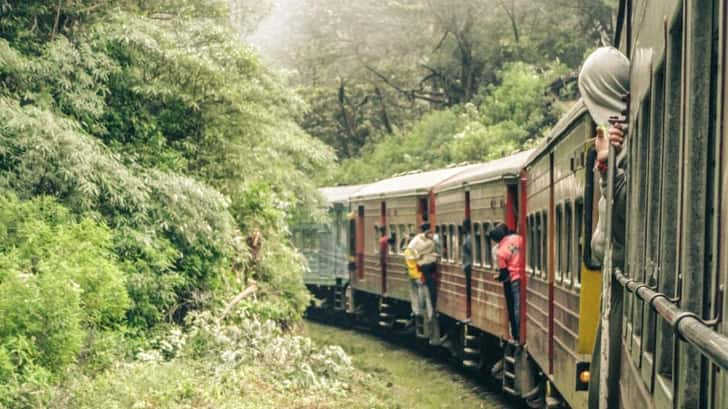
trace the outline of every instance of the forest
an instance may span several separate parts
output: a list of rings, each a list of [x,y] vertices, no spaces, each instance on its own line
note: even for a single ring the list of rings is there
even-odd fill
[[[29,408],[137,407],[292,407],[292,402],[350,408],[355,396],[381,386],[353,368],[341,347],[318,347],[295,331],[311,298],[301,280],[305,265],[290,239],[290,223],[324,218],[317,186],[367,182],[403,171],[498,157],[537,143],[576,96],[576,73],[586,53],[610,40],[616,9],[614,0],[265,0],[0,0],[0,407]],[[390,407],[375,394],[363,407]]]
[[[576,80],[579,66],[587,54],[597,46],[611,44],[618,1],[608,0],[363,0],[352,3],[344,0],[290,0],[273,19],[264,20],[250,40],[262,50],[267,59],[284,68],[309,107],[301,125],[307,132],[331,146],[341,161],[330,182],[345,184],[376,180],[405,170],[437,168],[452,163],[484,161],[527,147],[542,138],[577,95]]]

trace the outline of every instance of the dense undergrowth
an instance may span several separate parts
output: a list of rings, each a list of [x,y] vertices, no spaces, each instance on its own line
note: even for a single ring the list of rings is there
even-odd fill
[[[221,407],[230,384],[239,381],[237,371],[253,358],[230,356],[213,329],[189,322],[204,311],[214,311],[255,280],[258,290],[254,297],[239,304],[236,309],[266,325],[291,326],[300,318],[309,298],[302,281],[302,263],[288,240],[288,223],[299,217],[314,217],[318,202],[313,176],[325,174],[333,157],[330,149],[308,136],[296,123],[304,106],[240,41],[230,25],[227,0],[114,1],[80,0],[56,2],[22,0],[2,2],[0,20],[0,407],[102,407],[105,392],[114,391],[138,399],[143,388],[152,395],[147,407],[162,407],[186,394],[196,397],[187,407]],[[163,356],[140,362],[140,350],[166,350],[159,336],[180,325],[186,345],[184,357]],[[322,360],[305,342],[272,330],[269,341],[285,339],[299,346],[302,362]],[[210,375],[221,384],[213,396],[198,396],[191,384]],[[266,365],[251,365],[249,380],[275,383],[267,377]],[[230,340],[242,350],[249,349],[250,338]],[[125,384],[125,378],[137,379],[137,384]]]

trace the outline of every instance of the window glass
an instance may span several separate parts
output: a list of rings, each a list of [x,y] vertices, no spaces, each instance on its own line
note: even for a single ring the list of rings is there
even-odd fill
[[[457,237],[455,234],[455,230],[453,225],[448,225],[449,249],[448,258],[451,262],[455,260],[457,255]]]
[[[390,240],[388,248],[390,254],[397,254],[398,233],[398,229],[396,225],[390,225],[389,228],[389,236]]]
[[[403,253],[409,243],[411,239],[409,232],[409,231],[406,225],[399,225],[400,235],[398,247],[398,251],[400,254]]]
[[[442,253],[441,253],[443,260],[447,260],[449,256],[450,247],[449,246],[449,234],[448,234],[446,226],[442,225],[440,228],[441,234],[440,242],[442,247]]]
[[[485,246],[484,250],[485,254],[485,267],[490,268],[494,268],[492,253],[493,241],[488,237],[488,233],[493,229],[491,223],[487,222],[483,226],[483,232],[485,239]]]
[[[545,209],[541,214],[541,240],[540,244],[541,248],[539,251],[541,255],[541,272],[544,277],[548,277],[549,272],[547,267],[548,265],[548,240],[549,222]]]
[[[482,257],[482,253],[483,245],[481,233],[481,226],[477,223],[473,223],[474,249],[474,264],[480,266],[481,266],[483,261]]]
[[[563,277],[563,265],[564,251],[563,253],[565,236],[563,226],[563,208],[561,204],[556,206],[555,213],[556,218],[555,223],[556,230],[555,245],[555,269],[556,267],[555,282],[559,284],[562,283]]]
[[[584,210],[583,201],[580,199],[575,202],[574,226],[575,224],[575,241],[576,239],[575,248],[576,254],[574,258],[573,266],[573,270],[571,270],[577,274],[573,274],[575,278],[575,283],[578,287],[581,282],[581,263],[583,251],[584,239],[583,226]]]
[[[462,260],[462,250],[464,238],[464,235],[463,230],[461,225],[458,225],[457,228],[458,235],[457,236],[457,256],[455,259],[456,262],[461,262]]]
[[[564,233],[566,237],[564,250],[565,254],[563,267],[564,271],[564,277],[565,285],[570,286],[572,279],[573,251],[573,239],[574,235],[572,218],[573,218],[571,203],[567,202],[565,206],[564,221]]]
[[[526,269],[533,273],[534,272],[533,263],[533,245],[535,242],[533,235],[534,228],[533,221],[533,216],[529,215],[526,219]]]

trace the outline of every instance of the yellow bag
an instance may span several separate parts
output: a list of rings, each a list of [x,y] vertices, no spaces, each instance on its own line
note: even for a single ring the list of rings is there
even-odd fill
[[[417,255],[415,250],[408,248],[404,251],[405,259],[409,277],[414,280],[420,280],[422,274],[419,270],[417,264]]]

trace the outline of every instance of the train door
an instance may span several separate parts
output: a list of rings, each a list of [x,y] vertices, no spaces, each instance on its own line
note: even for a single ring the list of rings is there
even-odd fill
[[[386,294],[387,280],[386,276],[387,274],[387,263],[388,251],[385,251],[386,247],[380,244],[379,248],[380,254],[379,254],[381,274],[381,293],[382,295]],[[385,236],[387,234],[387,211],[386,202],[382,201],[380,205],[380,225],[383,230]],[[377,240],[381,240],[381,237],[377,237]]]
[[[470,232],[471,250],[471,255],[473,258],[472,263],[475,264],[475,256],[474,251],[476,247],[474,241],[474,231],[473,229],[474,225],[471,219],[471,195],[469,190],[464,193],[464,215],[465,219],[471,220]],[[466,288],[466,315],[467,319],[471,319],[472,306],[471,308],[472,296],[472,273],[466,276],[466,280],[465,284]]]
[[[365,210],[363,205],[359,205],[357,209],[356,228],[356,264],[357,280],[362,280],[364,277],[364,259],[365,237]]]
[[[506,184],[506,198],[504,216],[504,221],[510,230],[518,232],[524,239],[524,252],[527,245],[524,225],[525,215],[525,210],[521,213],[521,208],[526,206],[519,202],[519,179],[516,179]],[[523,274],[520,287],[519,312],[519,327],[518,331],[521,344],[525,344],[527,334],[525,333],[526,323],[526,306],[527,302],[526,298],[527,290],[527,275]],[[496,260],[493,260],[495,270],[497,270]],[[525,256],[524,259],[523,271],[525,271]],[[525,184],[523,194],[525,195]]]
[[[416,228],[418,232],[421,225],[425,222],[430,220],[429,211],[428,198],[418,198],[417,217],[417,224]]]
[[[354,212],[350,212],[348,216],[348,230],[347,234],[348,246],[348,263],[349,281],[353,282],[357,273],[357,221],[358,217]]]
[[[523,272],[524,270],[521,287],[520,308],[520,317],[519,322],[520,324],[519,333],[522,343],[525,343],[527,338],[527,302],[526,298],[528,293],[528,274],[526,274],[526,268],[529,263],[526,261],[531,257],[529,250],[531,245],[527,223],[527,200],[528,194],[527,190],[528,182],[527,172],[524,170],[519,174],[518,183],[515,187],[518,200],[517,213],[517,230],[524,240],[524,245],[523,252],[525,250]]]
[[[548,342],[547,346],[548,356],[548,368],[549,374],[553,374],[554,360],[554,303],[555,261],[555,203],[554,152],[549,152],[549,189],[548,193],[549,197],[548,201],[547,246],[547,269],[548,291]]]

